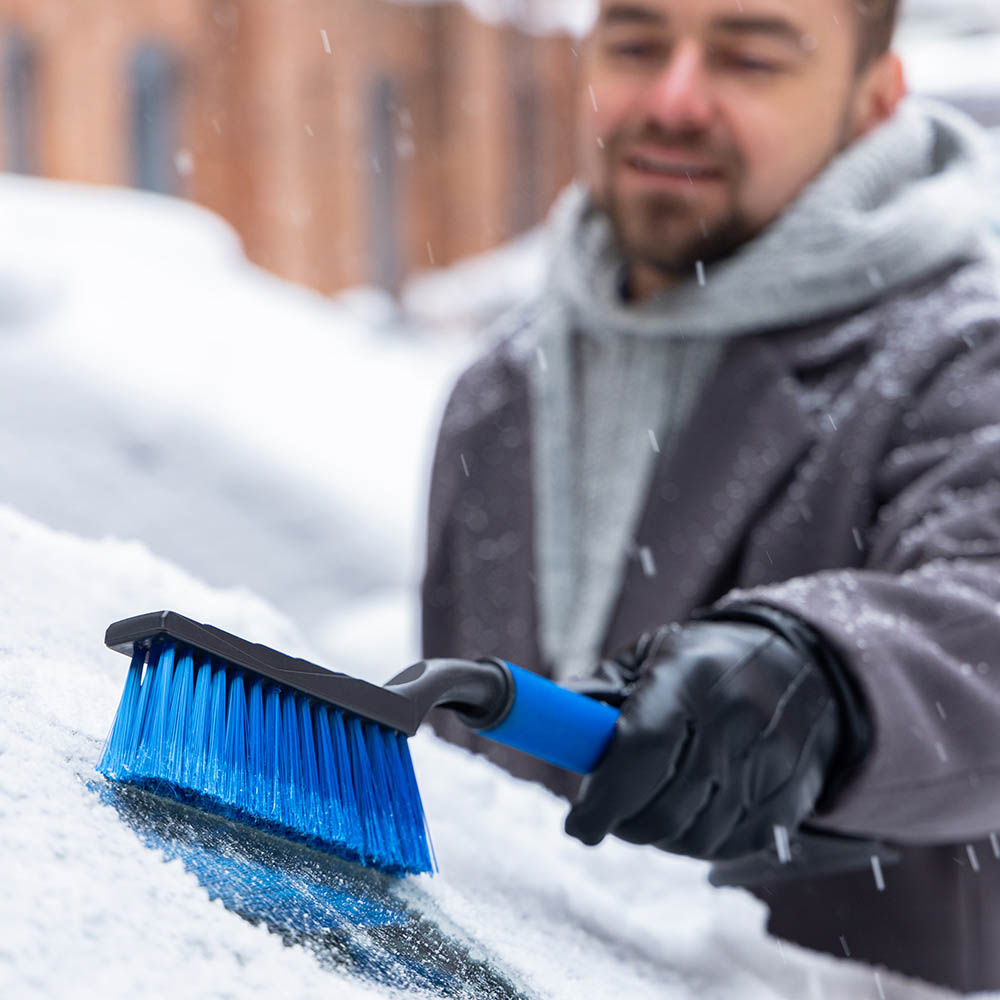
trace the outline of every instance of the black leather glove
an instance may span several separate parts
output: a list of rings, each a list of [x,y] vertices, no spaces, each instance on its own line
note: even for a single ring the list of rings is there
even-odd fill
[[[774,845],[776,826],[793,832],[814,809],[832,772],[854,766],[868,748],[869,726],[861,704],[829,649],[812,629],[793,617],[759,605],[743,605],[643,636],[626,652],[601,664],[595,677],[574,687],[622,707],[613,742],[595,771],[585,779],[579,796],[565,823],[567,832],[587,844],[597,844],[610,832],[632,843],[651,844],[668,851],[711,860],[737,857]]]

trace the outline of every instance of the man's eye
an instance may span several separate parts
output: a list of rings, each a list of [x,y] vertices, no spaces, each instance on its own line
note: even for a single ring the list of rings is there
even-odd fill
[[[612,44],[609,48],[612,55],[618,58],[641,61],[642,60],[650,60],[658,58],[662,52],[662,46],[655,43],[645,42],[623,42]]]
[[[781,72],[781,66],[776,62],[738,53],[732,53],[721,52],[715,54],[715,62],[726,68],[754,75],[772,75]]]

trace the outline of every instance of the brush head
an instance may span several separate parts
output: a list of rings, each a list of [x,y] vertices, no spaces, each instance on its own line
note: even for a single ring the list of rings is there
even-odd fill
[[[250,673],[410,736],[414,735],[421,720],[413,701],[390,690],[288,655],[264,645],[253,643],[215,627],[198,622],[172,611],[157,611],[111,623],[106,632],[105,645],[130,657],[137,646],[148,649],[153,642],[170,640],[201,651]]]
[[[393,874],[432,872],[435,866],[405,735],[414,711],[405,698],[348,676],[331,672],[170,612],[159,612],[115,623],[107,631],[106,644],[131,656],[131,664],[119,708],[97,770],[112,780],[125,781]]]

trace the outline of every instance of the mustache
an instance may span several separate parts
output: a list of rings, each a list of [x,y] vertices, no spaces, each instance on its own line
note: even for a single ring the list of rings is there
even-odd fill
[[[692,153],[708,157],[725,164],[738,164],[739,158],[731,143],[721,141],[706,130],[696,126],[669,128],[655,122],[649,122],[638,129],[623,129],[612,134],[604,143],[615,153],[634,145],[647,146]]]

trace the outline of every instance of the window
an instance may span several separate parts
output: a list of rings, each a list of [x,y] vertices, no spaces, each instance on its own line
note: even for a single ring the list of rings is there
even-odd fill
[[[371,252],[371,278],[374,284],[393,293],[398,292],[402,282],[402,263],[400,259],[399,217],[401,208],[398,202],[398,166],[394,119],[398,110],[393,81],[386,76],[378,76],[374,82],[370,93],[369,138],[372,162],[370,177],[369,228]]]
[[[179,75],[174,58],[162,46],[145,42],[133,52],[129,68],[129,92],[131,96],[130,148],[131,152],[131,181],[135,187],[164,194],[181,194],[181,179],[174,161],[178,146],[178,109]]]
[[[5,168],[16,173],[36,173],[38,168],[36,141],[37,57],[34,45],[20,29],[13,27],[0,35],[0,93],[2,97],[2,118],[4,129]]]

